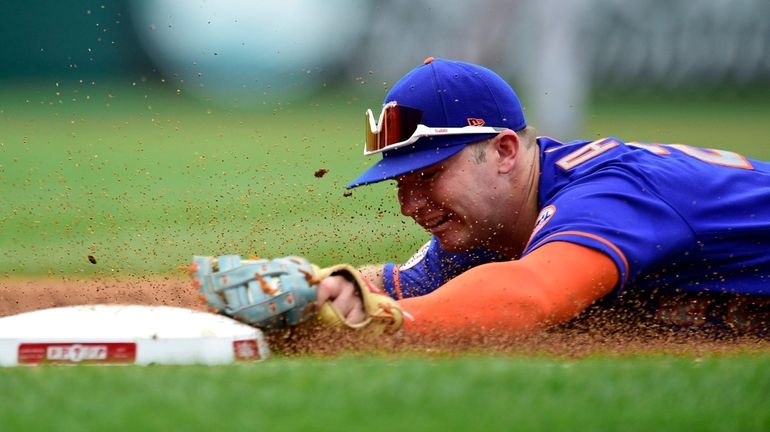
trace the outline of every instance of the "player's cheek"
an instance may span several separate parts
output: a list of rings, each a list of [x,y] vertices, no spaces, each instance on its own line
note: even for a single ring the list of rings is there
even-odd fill
[[[398,197],[401,213],[406,216],[412,216],[420,207],[424,205],[423,193],[422,195],[416,187],[403,185],[398,190]]]

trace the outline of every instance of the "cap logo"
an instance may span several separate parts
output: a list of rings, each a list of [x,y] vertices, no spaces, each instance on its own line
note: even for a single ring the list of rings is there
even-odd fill
[[[467,122],[469,126],[483,126],[485,123],[484,119],[478,118],[467,118]]]

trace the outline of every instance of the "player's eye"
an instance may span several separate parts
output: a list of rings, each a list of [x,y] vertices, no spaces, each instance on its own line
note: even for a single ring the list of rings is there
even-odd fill
[[[437,170],[432,170],[434,171],[422,172],[421,172],[419,176],[419,180],[422,182],[428,182],[433,180],[437,178],[439,171]]]

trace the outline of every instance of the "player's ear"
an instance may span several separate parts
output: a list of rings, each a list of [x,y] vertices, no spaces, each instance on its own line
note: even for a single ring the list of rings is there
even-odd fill
[[[518,157],[521,143],[516,133],[510,130],[505,130],[492,140],[497,156],[496,162],[499,173],[508,173],[514,169],[516,158]]]

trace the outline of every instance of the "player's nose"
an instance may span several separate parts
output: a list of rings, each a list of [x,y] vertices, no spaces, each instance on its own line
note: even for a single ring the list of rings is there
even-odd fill
[[[425,196],[419,189],[405,184],[401,184],[398,189],[398,197],[401,213],[406,216],[413,217],[420,208],[425,205],[426,200]]]

